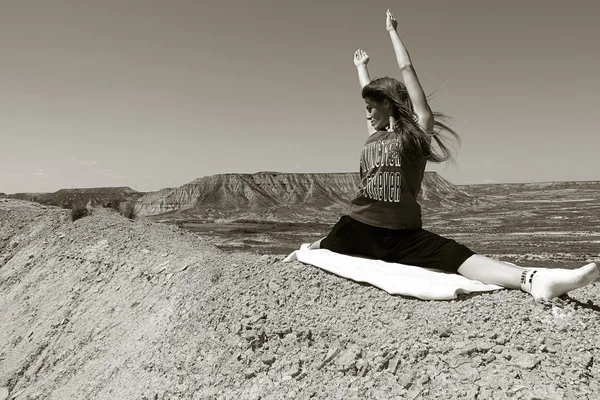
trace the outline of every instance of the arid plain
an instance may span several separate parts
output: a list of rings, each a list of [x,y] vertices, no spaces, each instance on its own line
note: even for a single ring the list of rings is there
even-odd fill
[[[497,257],[507,261],[517,262],[525,266],[577,266],[586,261],[600,259],[600,182],[554,182],[534,184],[501,184],[457,186],[480,201],[476,204],[463,206],[457,204],[448,210],[424,210],[424,228],[454,239],[470,247],[476,252]],[[327,234],[335,220],[328,223],[283,223],[271,222],[257,223],[203,224],[191,222],[184,224],[185,228],[197,232],[211,243],[223,249],[236,249],[259,253],[282,254],[296,249],[300,243],[315,240]]]

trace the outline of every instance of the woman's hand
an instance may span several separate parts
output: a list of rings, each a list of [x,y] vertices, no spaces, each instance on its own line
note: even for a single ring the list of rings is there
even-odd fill
[[[392,14],[389,9],[386,12],[386,29],[388,32],[392,30],[396,31],[398,23]]]
[[[369,58],[368,54],[364,51],[360,49],[358,49],[354,54],[354,63],[356,67],[358,67],[362,65],[366,66],[369,62]]]

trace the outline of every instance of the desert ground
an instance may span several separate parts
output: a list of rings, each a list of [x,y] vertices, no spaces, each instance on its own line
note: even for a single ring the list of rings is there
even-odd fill
[[[595,183],[576,188],[573,182],[561,187],[547,185],[532,188],[525,184],[501,185],[476,185],[459,187],[481,201],[478,205],[431,212],[423,210],[424,227],[441,235],[453,238],[480,253],[528,267],[541,266],[572,268],[579,266],[587,260],[598,260],[600,252],[600,186]],[[183,223],[184,228],[196,232],[210,243],[224,250],[242,250],[259,254],[282,254],[290,252],[297,248],[299,243],[315,240],[327,234],[335,222],[335,217],[327,223],[278,223],[274,222],[254,223]]]
[[[600,283],[596,282],[554,300],[537,302],[519,290],[502,290],[478,295],[463,295],[453,301],[425,301],[388,294],[376,288],[350,281],[298,262],[282,263],[284,256],[302,243],[317,239],[328,231],[328,224],[276,224],[183,226],[158,223],[144,216],[131,220],[108,208],[93,208],[91,215],[72,222],[69,210],[16,199],[0,200],[0,399],[393,399],[597,399],[600,394]],[[486,199],[481,205],[425,215],[425,227],[469,245],[477,252],[525,266],[577,267],[600,258],[600,194],[596,189],[468,187],[468,192]]]

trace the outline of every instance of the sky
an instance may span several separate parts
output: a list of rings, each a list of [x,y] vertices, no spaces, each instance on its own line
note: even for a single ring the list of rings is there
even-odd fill
[[[127,186],[143,192],[182,185],[202,176],[224,173],[285,172],[355,172],[367,133],[364,106],[352,57],[358,47],[370,54],[370,77],[390,76],[401,78],[385,27],[385,11],[389,7],[399,22],[398,28],[426,93],[437,92],[430,108],[450,115],[462,141],[456,153],[456,163],[427,166],[454,184],[580,180],[600,180],[598,112],[600,87],[600,2],[539,0],[408,0],[404,1],[356,0],[210,0],[93,0],[85,1],[37,0],[0,0],[0,193],[51,192],[64,188]]]

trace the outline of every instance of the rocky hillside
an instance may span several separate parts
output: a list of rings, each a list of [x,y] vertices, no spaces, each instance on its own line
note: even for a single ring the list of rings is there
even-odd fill
[[[519,290],[504,290],[447,301],[424,301],[391,295],[373,287],[350,281],[297,262],[283,263],[279,257],[240,253],[223,253],[188,231],[142,219],[130,220],[109,209],[96,209],[92,215],[72,222],[68,210],[4,198],[0,202],[0,322],[0,399],[100,400],[129,399],[163,400],[172,399],[301,399],[505,399],[596,400],[600,391],[600,341],[600,298],[598,282],[549,302],[537,302]]]
[[[207,219],[239,217],[266,219],[312,220],[325,214],[337,215],[345,211],[350,201],[358,191],[359,177],[357,173],[319,173],[309,174],[262,172],[253,174],[222,174],[199,178],[178,188],[166,189],[145,194],[136,202],[136,209],[140,215],[152,215],[170,213],[171,217]],[[442,178],[436,172],[427,172],[424,178],[423,187],[419,200],[424,208],[436,209],[474,204],[477,200]]]
[[[112,202],[134,201],[144,194],[127,187],[99,187],[95,188],[61,189],[52,193],[19,193],[7,195],[9,198],[32,201],[47,205],[51,205],[68,208],[75,204],[81,204],[85,205],[90,201],[92,205],[107,206]]]

